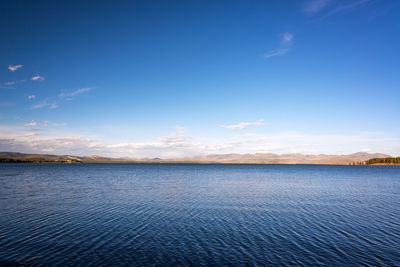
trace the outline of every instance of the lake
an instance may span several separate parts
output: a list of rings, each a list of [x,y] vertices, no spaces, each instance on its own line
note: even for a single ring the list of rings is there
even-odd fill
[[[358,265],[381,266],[400,266],[400,166],[334,166],[310,165],[137,164],[0,164],[0,265],[67,266],[244,266],[278,265],[283,266],[304,265],[345,266]]]

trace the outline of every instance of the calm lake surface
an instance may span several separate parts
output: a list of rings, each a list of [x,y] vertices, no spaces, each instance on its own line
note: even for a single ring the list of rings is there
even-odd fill
[[[353,265],[387,266],[400,266],[400,167],[390,166],[323,166],[301,165],[265,165],[117,164],[0,164],[0,265],[69,266],[169,266],[204,265],[208,266],[305,265],[346,266]]]

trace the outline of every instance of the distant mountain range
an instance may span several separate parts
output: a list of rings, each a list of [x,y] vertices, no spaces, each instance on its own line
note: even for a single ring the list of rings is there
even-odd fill
[[[391,156],[379,153],[373,154],[362,152],[346,155],[328,155],[324,154],[316,155],[309,155],[296,153],[290,154],[257,153],[255,154],[216,154],[204,156],[182,158],[183,161],[200,162],[234,163],[252,163],[275,164],[347,164],[355,162],[362,162],[374,158],[385,158]]]
[[[296,153],[290,154],[257,153],[253,154],[212,154],[204,156],[198,156],[178,158],[163,159],[157,158],[152,159],[148,158],[134,159],[136,158],[115,158],[96,156],[80,156],[62,155],[40,154],[30,154],[14,152],[0,152],[0,158],[17,159],[25,160],[28,159],[42,159],[47,161],[70,162],[95,163],[173,163],[244,163],[248,164],[252,163],[259,164],[332,164],[347,165],[356,162],[364,162],[373,158],[386,158],[391,156],[389,155],[378,153],[371,154],[371,153],[362,152],[346,155],[328,155],[324,154],[316,155],[309,155]]]

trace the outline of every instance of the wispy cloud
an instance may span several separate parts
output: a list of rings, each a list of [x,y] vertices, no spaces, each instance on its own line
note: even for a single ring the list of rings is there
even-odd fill
[[[72,97],[91,91],[95,89],[94,87],[89,87],[85,88],[81,88],[71,92],[59,94],[59,98],[64,100],[67,101],[71,101]],[[49,97],[41,102],[32,106],[31,105],[31,109],[37,109],[44,108],[55,109],[59,107],[59,102],[62,100],[54,101],[49,102]],[[29,99],[33,99],[36,97],[34,96],[28,96]]]
[[[68,124],[66,123],[53,123],[52,125],[55,127],[60,127],[65,126]]]
[[[37,104],[31,107],[31,109],[37,109],[46,107],[50,105],[50,104],[45,101],[42,102]]]
[[[339,13],[343,13],[351,10],[366,4],[372,0],[356,0],[341,2],[337,3],[330,0],[310,0],[305,2],[303,6],[302,11],[310,15],[314,15],[324,13],[320,18],[322,20]]]
[[[28,126],[38,126],[38,123],[35,121],[33,119],[30,123],[26,123],[23,125]]]
[[[34,120],[33,120],[29,123],[23,124],[26,126],[36,126],[47,127],[49,126],[51,122],[47,120],[46,120],[41,123],[37,122]],[[67,124],[53,123],[50,125],[55,126],[62,126]]]
[[[43,81],[44,79],[45,78],[39,75],[36,75],[32,77],[31,80],[36,81]]]
[[[294,38],[294,34],[289,32],[284,32],[286,33],[281,34],[281,39],[280,44],[281,42],[281,48],[277,49],[271,50],[267,53],[262,56],[266,59],[277,56],[282,56],[288,53],[291,46]]]
[[[23,67],[23,65],[9,65],[8,68],[11,72],[13,72]]]
[[[257,122],[242,122],[237,124],[229,125],[222,125],[219,127],[230,129],[242,129],[249,126],[261,126],[266,124],[262,121],[264,120],[260,120]]]
[[[37,132],[36,132],[30,132],[24,135],[26,137],[37,136],[41,134]]]
[[[345,4],[339,5],[332,9],[326,14],[320,19],[324,19],[338,13],[343,13],[361,6],[371,1],[369,0],[356,0],[358,1],[353,1],[348,4]]]
[[[28,99],[35,99],[37,97],[34,95],[30,95],[29,94]]]
[[[62,98],[68,98],[66,99],[82,94],[90,91],[95,90],[95,87],[89,87],[85,88],[81,88],[71,92],[65,93],[63,93],[59,94],[59,97]]]
[[[5,82],[4,85],[9,86],[16,84],[16,81],[12,81],[8,82]]]
[[[282,43],[284,44],[288,44],[293,40],[294,36],[292,33],[287,32],[283,34],[282,35]]]
[[[46,100],[43,101],[31,107],[31,109],[36,109],[48,107],[51,109],[54,109],[58,107],[57,103],[50,103]]]
[[[181,135],[189,131],[188,130],[188,129],[182,126],[178,125],[176,125],[175,128],[175,132]]]
[[[267,59],[268,58],[276,56],[280,56],[284,55],[289,52],[289,49],[285,48],[284,49],[280,49],[272,50],[265,54],[264,55],[263,57]]]
[[[20,83],[26,82],[26,80],[16,80],[18,81],[13,81],[5,82],[4,85],[9,86],[10,86]]]
[[[315,14],[321,11],[328,6],[331,2],[331,0],[310,0],[306,2],[305,2],[303,6],[302,11],[309,14]]]

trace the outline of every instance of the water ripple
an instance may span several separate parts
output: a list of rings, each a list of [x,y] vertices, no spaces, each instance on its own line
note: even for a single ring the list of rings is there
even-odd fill
[[[126,164],[78,165],[74,166],[52,165],[7,164],[0,167],[0,265],[55,266],[188,266],[261,266],[270,265],[291,266],[295,265],[322,266],[400,266],[400,168],[395,167],[369,168],[357,168],[350,166],[276,166],[254,165],[154,165]]]

